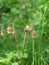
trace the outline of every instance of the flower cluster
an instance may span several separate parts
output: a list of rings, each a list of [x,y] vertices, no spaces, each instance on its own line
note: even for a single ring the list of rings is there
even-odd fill
[[[34,29],[33,30],[31,26],[27,25],[26,25],[24,29],[25,32],[31,32],[31,34],[32,38],[36,38],[37,37],[37,33]]]
[[[0,35],[2,35],[2,37],[5,33],[6,32],[9,34],[16,35],[16,31],[14,27],[8,26],[5,32],[4,28],[2,24],[2,30],[0,31]]]
[[[30,25],[26,25],[24,29],[25,32],[28,33],[26,32],[31,32],[31,34],[32,38],[36,38],[37,36],[37,32],[33,29],[32,28]],[[12,22],[12,26],[9,25],[6,30],[6,31],[8,34],[12,34],[14,37],[16,35],[16,31],[14,27],[14,24]],[[5,32],[4,27],[2,25],[2,29],[0,33],[2,36],[6,33]]]

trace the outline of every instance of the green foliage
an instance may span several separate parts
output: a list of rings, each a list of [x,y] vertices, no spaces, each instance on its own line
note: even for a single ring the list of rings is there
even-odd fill
[[[1,36],[0,34],[0,65],[49,65],[49,0],[0,0],[0,31],[1,31],[3,27],[5,31],[5,35]],[[26,35],[26,39],[24,39],[25,35],[24,28],[26,25],[30,25],[33,29],[34,28],[37,33],[37,38],[33,40],[31,37],[31,35],[29,31]],[[12,34],[9,34],[6,32],[7,30],[6,31],[7,27],[11,24],[9,23],[15,23],[14,26],[14,27],[16,30],[16,35],[14,35],[18,38],[16,40],[15,37],[12,36]],[[23,49],[23,44],[25,45],[25,49]],[[10,26],[13,28],[13,25]],[[34,42],[34,47],[33,45]],[[34,64],[33,62],[34,59]]]

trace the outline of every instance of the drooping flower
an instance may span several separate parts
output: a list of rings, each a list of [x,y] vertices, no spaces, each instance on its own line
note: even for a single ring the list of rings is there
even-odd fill
[[[31,34],[32,38],[36,38],[37,36],[37,32],[36,31],[32,31]]]
[[[12,31],[12,27],[8,27],[7,29],[7,33],[12,33],[13,29]]]
[[[33,30],[32,29],[28,24],[24,29],[25,32],[29,32]]]
[[[1,30],[0,34],[3,35],[5,34],[5,30]]]

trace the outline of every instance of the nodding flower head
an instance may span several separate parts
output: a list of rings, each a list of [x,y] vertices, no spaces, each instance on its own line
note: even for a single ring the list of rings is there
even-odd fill
[[[5,30],[1,30],[0,34],[3,35],[5,34]]]
[[[12,27],[8,27],[7,29],[7,33],[12,33]]]
[[[32,38],[36,38],[37,36],[37,32],[35,31],[33,31],[31,32]]]
[[[32,29],[28,24],[24,29],[25,32],[29,32],[33,30]]]

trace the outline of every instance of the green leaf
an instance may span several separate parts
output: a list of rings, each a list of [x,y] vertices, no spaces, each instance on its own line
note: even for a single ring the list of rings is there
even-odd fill
[[[12,65],[19,65],[18,62],[14,62],[16,63],[12,63]]]

